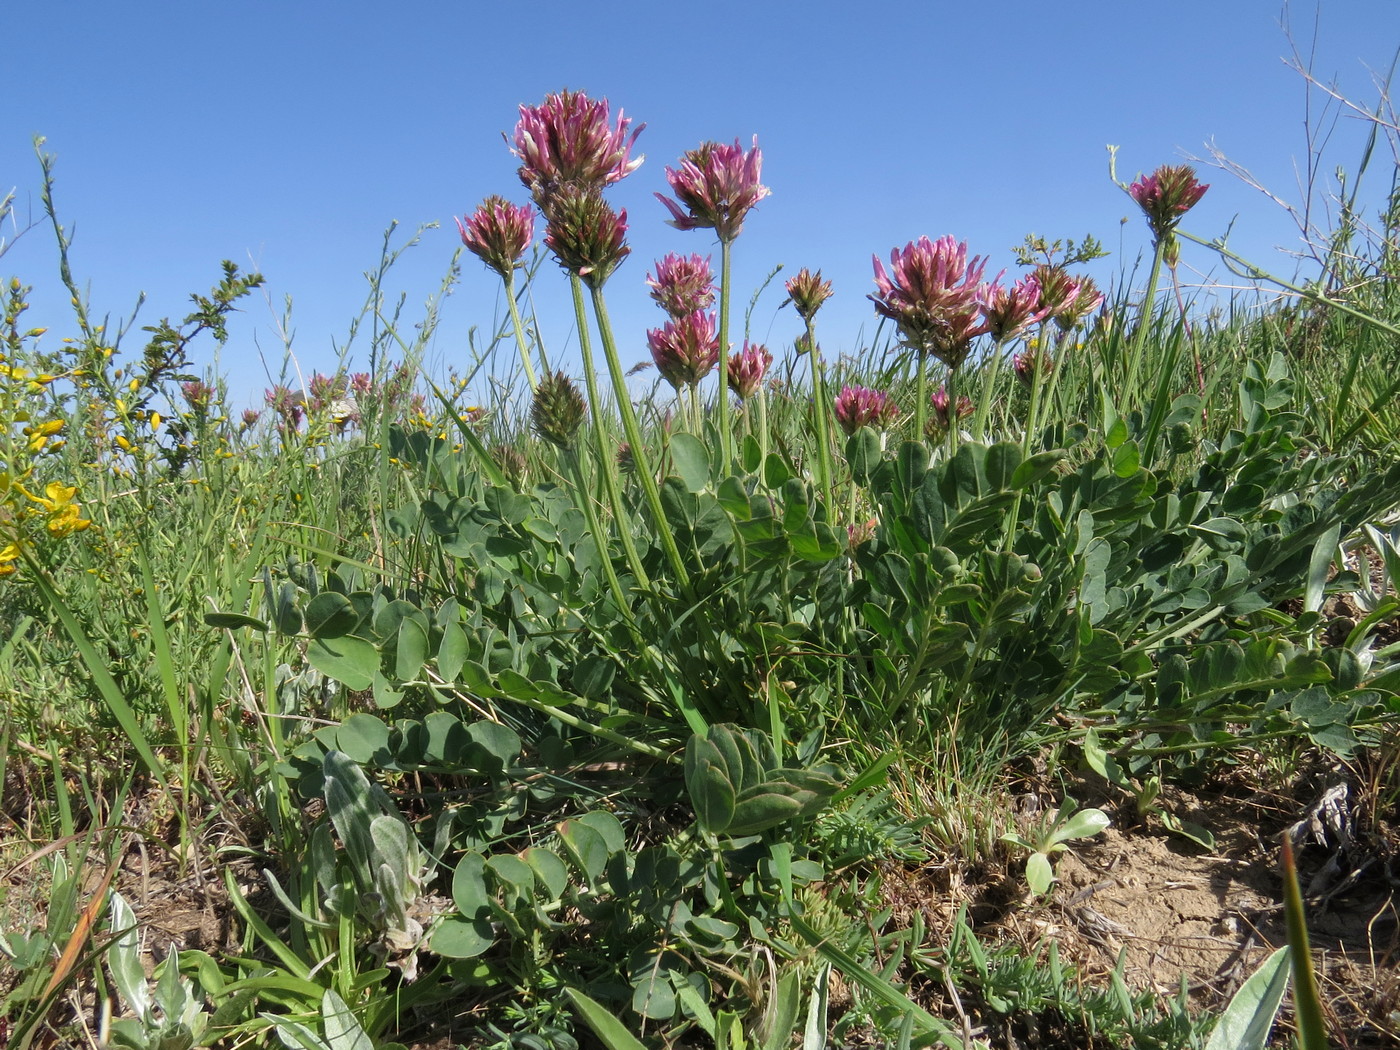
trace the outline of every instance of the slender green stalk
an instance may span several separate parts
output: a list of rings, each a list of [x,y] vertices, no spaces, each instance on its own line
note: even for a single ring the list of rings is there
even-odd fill
[[[722,473],[727,474],[733,461],[732,450],[732,438],[728,392],[729,324],[729,307],[731,276],[731,241],[721,239],[721,265],[719,295],[720,304],[718,337],[719,345],[718,379],[719,383],[718,408],[718,427],[720,435]]]
[[[914,431],[913,440],[918,441],[924,440],[928,406],[927,379],[927,355],[922,351],[916,349],[916,400],[914,416]]]
[[[813,389],[818,468],[818,483],[826,504],[830,509],[834,497],[833,488],[833,472],[831,448],[832,434],[831,409],[826,388],[824,370],[815,336],[814,319],[806,319],[806,338],[810,361]],[[766,443],[766,427],[763,437]]]
[[[679,586],[684,589],[689,587],[689,577],[661,503],[657,481],[647,456],[640,427],[629,395],[601,288],[591,287],[591,297],[619,411],[644,493],[652,513],[658,536]],[[727,402],[727,390],[721,389],[722,404]],[[727,409],[723,419],[727,423]],[[627,529],[619,528],[625,534]]]
[[[517,304],[513,271],[508,271],[503,278],[515,338],[528,384],[532,393],[538,388],[537,378],[532,366],[523,324]]]
[[[644,645],[636,624],[631,603],[623,589],[614,567],[594,500],[587,484],[582,465],[576,449],[571,448],[562,452],[576,487],[577,497],[589,526],[589,534],[596,545],[598,560],[620,613],[626,622],[639,647]]]
[[[608,447],[601,411],[602,406],[593,359],[581,279],[571,273],[570,280],[581,353],[590,405],[598,469],[603,481],[605,493],[610,505],[627,561],[639,587],[650,588],[649,577],[642,565],[629,526],[630,517],[622,503],[616,472],[616,461],[614,451]],[[638,442],[632,442],[632,454],[640,469],[645,462]],[[580,498],[586,498],[585,493],[580,493]],[[624,402],[629,410],[630,403]]]
[[[976,411],[973,418],[972,431],[973,440],[979,443],[984,442],[987,421],[990,413],[992,399],[999,375],[1003,357],[1003,342],[995,343],[984,373]]]
[[[1152,322],[1154,301],[1163,261],[1167,245],[1165,239],[1158,239],[1154,246],[1154,257],[1142,306],[1139,312],[1137,329],[1129,356],[1125,381],[1122,393],[1123,399],[1119,409],[1120,413],[1126,413],[1130,405],[1136,402],[1136,385],[1148,329]]]

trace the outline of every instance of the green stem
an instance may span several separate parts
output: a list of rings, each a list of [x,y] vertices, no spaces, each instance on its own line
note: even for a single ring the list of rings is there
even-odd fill
[[[689,577],[661,503],[658,485],[643,444],[641,431],[626,386],[625,377],[616,349],[616,345],[601,288],[591,287],[591,293],[594,310],[625,433],[631,448],[636,470],[652,513],[657,533],[679,586],[688,590]],[[721,390],[722,399],[727,399],[727,391]]]
[[[718,336],[719,346],[718,378],[719,382],[718,425],[721,447],[722,473],[728,475],[732,461],[732,435],[730,429],[730,409],[728,397],[729,321],[729,306],[731,275],[731,241],[721,239],[720,303]]]
[[[598,389],[580,277],[570,275],[579,341],[591,411],[598,469],[602,477],[606,496],[610,505],[627,561],[639,587],[649,588],[650,580],[643,567],[633,539],[630,518],[622,504],[616,472],[616,457],[607,444],[601,413],[602,403]],[[580,499],[587,498],[586,493],[580,492]],[[634,458],[639,450],[634,443]]]
[[[990,412],[992,398],[999,374],[1003,356],[1003,342],[995,342],[991,356],[984,373],[976,411],[973,419],[972,432],[974,441],[984,443],[987,420]]]
[[[828,399],[823,366],[815,337],[814,320],[808,319],[806,323],[806,337],[813,383],[818,462],[818,481],[827,507],[831,509],[833,498],[833,471],[831,450],[832,432],[830,403]]]
[[[532,393],[538,389],[538,383],[531,362],[523,324],[516,300],[513,271],[506,273],[503,279],[516,342],[519,350],[526,377]]]
[[[1121,414],[1126,414],[1131,405],[1137,402],[1136,385],[1148,328],[1152,321],[1155,296],[1167,244],[1165,238],[1159,238],[1154,246],[1153,261],[1133,343],[1130,353],[1124,387],[1122,392],[1123,400],[1119,410]]]
[[[913,440],[920,442],[924,441],[928,407],[927,396],[927,356],[923,351],[915,349],[917,360],[916,383],[915,426]]]
[[[631,604],[616,573],[593,498],[585,479],[581,461],[576,449],[571,448],[563,452],[575,484],[579,502],[582,506],[589,528],[589,532],[596,545],[598,560],[620,612],[639,647],[645,647],[636,624]]]

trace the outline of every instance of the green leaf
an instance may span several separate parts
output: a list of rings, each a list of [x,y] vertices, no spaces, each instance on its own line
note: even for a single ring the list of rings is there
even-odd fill
[[[1220,1016],[1204,1050],[1264,1050],[1289,980],[1289,948],[1285,946],[1278,949],[1242,984]]]
[[[1070,840],[1093,837],[1101,832],[1111,824],[1110,818],[1100,809],[1085,809],[1075,813],[1063,824],[1054,829],[1050,838],[1051,844],[1058,844]]]
[[[352,601],[345,595],[332,591],[322,591],[308,603],[305,613],[306,628],[313,638],[337,638],[350,633],[360,621]]]
[[[399,624],[397,635],[395,670],[398,680],[409,683],[419,678],[429,654],[429,641],[426,629],[415,617],[405,617]]]
[[[693,435],[683,432],[675,434],[671,437],[669,446],[673,465],[687,491],[694,493],[702,492],[710,483],[710,461],[708,451],[704,443]]]
[[[203,622],[208,626],[216,628],[232,630],[247,627],[265,633],[270,627],[264,620],[244,614],[227,612],[211,612],[203,614]]]
[[[327,676],[343,683],[347,688],[357,691],[370,688],[379,665],[380,654],[373,644],[359,637],[348,636],[334,639],[313,639],[307,647],[306,656],[311,665]]]
[[[367,764],[373,761],[383,761],[388,755],[389,728],[381,719],[366,713],[354,713],[335,729],[335,747],[358,763]]]
[[[863,427],[849,437],[846,444],[846,458],[854,480],[859,484],[868,485],[883,458],[879,434],[869,427]]]
[[[573,987],[566,987],[564,991],[584,1021],[609,1050],[647,1050],[644,1044],[631,1034],[615,1014]]]
[[[442,637],[437,655],[437,668],[439,676],[446,682],[455,682],[469,655],[467,635],[458,624],[449,622],[442,628]]]
[[[711,833],[720,833],[733,819],[737,794],[723,753],[711,740],[698,734],[692,734],[687,744],[684,765],[684,772],[687,789],[700,826]]]
[[[550,850],[539,847],[528,847],[521,854],[522,859],[531,867],[540,886],[551,901],[560,899],[568,885],[568,873],[566,863]]]
[[[446,958],[465,959],[477,957],[489,949],[494,942],[494,934],[491,922],[486,919],[470,920],[447,917],[434,929],[429,941],[430,950]]]
[[[566,851],[574,864],[590,883],[596,881],[604,871],[608,858],[607,845],[601,833],[576,819],[568,819],[557,825],[557,831]]]
[[[1049,858],[1045,853],[1037,852],[1031,855],[1026,864],[1026,876],[1028,884],[1033,894],[1037,896],[1044,895],[1050,888],[1054,881],[1053,869]]]
[[[488,917],[491,897],[487,889],[484,874],[486,862],[485,857],[478,852],[473,851],[465,854],[458,863],[454,873],[451,889],[453,901],[465,920],[472,921]]]

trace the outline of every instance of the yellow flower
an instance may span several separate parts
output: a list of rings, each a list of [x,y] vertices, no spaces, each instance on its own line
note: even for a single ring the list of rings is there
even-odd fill
[[[21,556],[20,547],[15,543],[10,543],[0,549],[0,578],[13,573],[17,570],[15,564]]]
[[[91,520],[82,518],[77,504],[70,503],[55,510],[50,516],[46,524],[46,528],[50,534],[56,538],[63,538],[74,532],[86,530],[91,524]]]

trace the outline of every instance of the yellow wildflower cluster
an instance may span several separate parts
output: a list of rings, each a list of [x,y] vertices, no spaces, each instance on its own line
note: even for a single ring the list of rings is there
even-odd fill
[[[24,289],[13,279],[5,290],[3,323],[0,327],[0,578],[15,573],[27,546],[36,535],[61,540],[90,527],[91,521],[82,515],[76,487],[57,481],[44,482],[41,493],[36,475],[53,472],[40,470],[43,462],[64,446],[67,423],[60,398],[53,395],[52,386],[59,380],[73,380],[80,375],[79,369],[38,370],[26,366],[35,361],[57,360],[37,354],[36,346],[45,329],[21,330],[17,321],[26,308]]]

